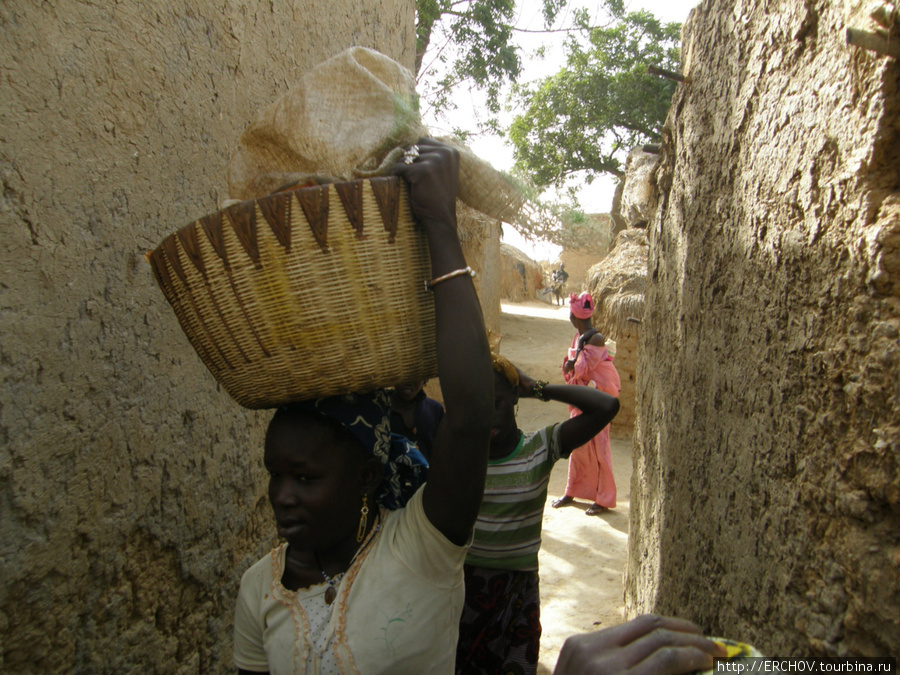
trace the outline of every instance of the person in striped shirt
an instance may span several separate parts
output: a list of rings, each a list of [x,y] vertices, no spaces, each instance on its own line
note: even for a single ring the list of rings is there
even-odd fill
[[[493,359],[495,386],[495,407],[485,491],[475,528],[474,539],[466,558],[465,571],[466,598],[461,620],[456,662],[456,675],[483,673],[536,673],[541,632],[538,566],[542,519],[551,469],[557,460],[567,458],[572,451],[588,442],[614,418],[619,408],[618,399],[594,388],[571,385],[553,385],[528,377],[505,358],[495,354]],[[517,426],[515,407],[520,397],[533,397],[544,401],[555,400],[577,407],[583,414],[526,435]]]

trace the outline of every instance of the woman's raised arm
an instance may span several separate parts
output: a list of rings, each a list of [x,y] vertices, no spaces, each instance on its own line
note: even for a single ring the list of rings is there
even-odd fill
[[[576,449],[587,443],[612,421],[620,408],[619,399],[592,387],[577,385],[560,385],[542,384],[541,393],[546,399],[562,402],[580,409],[583,413],[561,423],[559,431],[562,457],[567,457]],[[517,368],[519,375],[519,396],[524,397],[532,397],[536,395],[536,381]]]
[[[451,541],[461,546],[468,540],[478,513],[484,488],[490,432],[493,415],[493,378],[489,347],[480,307],[471,275],[467,273],[451,274],[467,267],[457,234],[456,203],[459,158],[456,150],[431,139],[423,139],[417,144],[419,155],[411,164],[397,164],[396,173],[409,182],[411,208],[415,218],[424,229],[428,238],[433,280],[447,277],[433,286],[435,309],[438,368],[445,413],[435,437],[428,478],[423,495],[423,506],[429,521]]]

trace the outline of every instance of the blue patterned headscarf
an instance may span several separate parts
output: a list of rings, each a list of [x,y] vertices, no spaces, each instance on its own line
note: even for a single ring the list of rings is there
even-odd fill
[[[385,474],[376,494],[376,501],[390,511],[405,506],[407,501],[426,480],[428,463],[413,443],[403,436],[390,432],[390,415],[391,403],[389,394],[382,389],[365,394],[350,394],[288,404],[285,409],[315,412],[337,421],[355,437],[371,454],[381,460]]]

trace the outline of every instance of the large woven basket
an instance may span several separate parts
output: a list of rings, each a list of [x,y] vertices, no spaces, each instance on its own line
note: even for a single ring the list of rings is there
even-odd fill
[[[170,235],[148,256],[157,280],[189,340],[214,377],[237,402],[248,408],[276,407],[287,402],[368,390],[433,377],[436,373],[433,301],[423,282],[431,276],[425,234],[412,223],[404,181],[392,176],[297,189],[243,202],[207,216]]]

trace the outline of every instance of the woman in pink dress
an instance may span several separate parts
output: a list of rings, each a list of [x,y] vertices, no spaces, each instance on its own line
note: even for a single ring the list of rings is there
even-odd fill
[[[577,330],[563,366],[563,374],[567,384],[591,386],[613,396],[619,396],[620,379],[605,345],[605,337],[592,327],[593,300],[588,292],[570,296],[570,320]],[[616,489],[612,469],[609,429],[608,425],[587,444],[575,450],[569,457],[568,480],[565,495],[551,503],[555,509],[573,503],[575,498],[587,499],[593,502],[586,511],[586,515],[596,515],[616,506]],[[570,417],[581,414],[580,410],[570,406]]]

